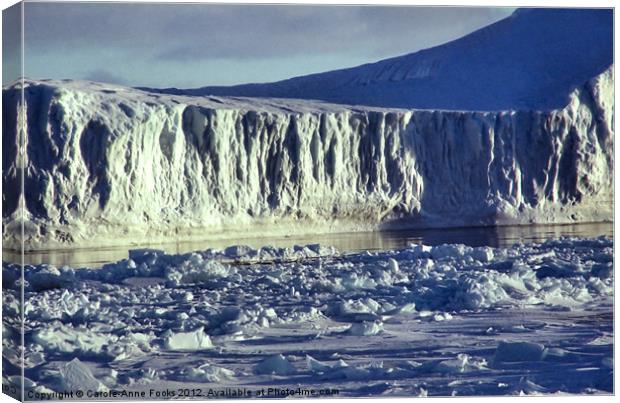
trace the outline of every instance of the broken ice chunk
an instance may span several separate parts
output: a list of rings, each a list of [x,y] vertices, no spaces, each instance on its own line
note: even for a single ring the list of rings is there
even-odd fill
[[[282,354],[278,354],[267,358],[262,361],[255,366],[254,372],[259,375],[287,375],[294,374],[296,371],[294,367]]]
[[[108,391],[108,388],[96,379],[88,367],[77,358],[74,359],[60,368],[61,385],[65,391],[78,390]]]
[[[144,248],[142,249],[137,249],[129,250],[129,258],[135,262],[138,265],[145,263],[148,265],[153,265],[156,261],[158,256],[166,254],[163,250]]]
[[[361,336],[369,336],[376,335],[383,332],[383,323],[375,321],[373,322],[366,321],[364,322],[353,323],[350,328],[345,332],[352,335]]]
[[[204,331],[204,327],[200,327],[194,331],[174,333],[169,330],[164,338],[164,348],[168,350],[184,350],[188,351],[203,350],[213,348],[213,345],[209,336]]]

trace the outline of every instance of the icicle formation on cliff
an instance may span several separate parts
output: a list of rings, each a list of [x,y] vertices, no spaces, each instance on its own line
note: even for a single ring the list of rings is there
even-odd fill
[[[230,236],[247,232],[280,233],[374,229],[390,226],[446,226],[611,220],[613,192],[613,67],[574,90],[566,108],[547,111],[514,111],[486,112],[410,110],[351,107],[310,101],[162,95],[117,86],[75,81],[30,80],[25,83],[25,103],[21,109],[18,86],[3,89],[5,122],[3,139],[4,247],[19,247],[21,228],[19,173],[17,155],[19,113],[23,114],[26,152],[23,213],[26,247],[34,248],[65,244],[99,245],[133,241],[178,238]]]

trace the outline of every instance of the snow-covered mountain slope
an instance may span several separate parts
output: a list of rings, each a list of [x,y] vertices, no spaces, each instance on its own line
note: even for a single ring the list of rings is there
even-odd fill
[[[406,108],[465,110],[556,109],[566,105],[574,88],[607,69],[613,62],[613,11],[609,9],[537,9],[518,9],[512,16],[449,43],[414,53],[352,68],[294,78],[274,83],[244,85],[229,87],[208,87],[191,90],[168,89],[155,91],[192,95],[216,95],[313,99],[346,104]]]
[[[254,99],[176,96],[150,93],[124,87],[73,81],[27,81],[24,90],[25,106],[19,109],[20,93],[18,86],[4,88],[3,183],[3,235],[5,247],[19,247],[21,224],[17,132],[24,134],[27,149],[25,163],[25,240],[27,248],[48,248],[66,244],[95,245],[181,239],[272,233],[357,230],[399,226],[452,226],[543,222],[612,220],[613,176],[613,67],[574,89],[566,107],[549,111],[458,112],[353,107],[297,100]],[[19,114],[25,117],[25,126],[18,130]]]

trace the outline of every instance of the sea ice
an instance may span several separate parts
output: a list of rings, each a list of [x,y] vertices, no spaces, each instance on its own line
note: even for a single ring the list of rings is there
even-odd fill
[[[390,384],[376,389],[390,394],[408,394],[400,386],[409,381],[433,394],[494,394],[611,391],[613,332],[613,240],[604,237],[592,239],[568,238],[540,243],[518,244],[505,248],[471,248],[460,245],[412,246],[395,250],[339,254],[319,259],[306,251],[317,247],[256,249],[270,254],[231,259],[214,250],[174,255],[147,252],[98,268],[53,268],[46,265],[27,265],[24,269],[25,280],[49,275],[52,286],[26,287],[24,312],[28,329],[25,350],[25,376],[37,383],[32,390],[62,390],[59,369],[75,357],[87,365],[93,377],[111,388],[207,383],[254,386],[266,382],[263,375],[276,375],[283,386],[312,381],[340,389],[349,396],[371,381]],[[5,313],[16,316],[19,311],[20,279],[15,265],[4,263],[3,274]],[[3,322],[3,349],[8,372],[20,366],[18,323]],[[567,368],[585,370],[566,384]],[[449,384],[453,374],[458,374],[461,384]],[[296,249],[306,257],[290,258]],[[519,382],[526,371],[528,379]],[[303,369],[297,363],[305,359]]]

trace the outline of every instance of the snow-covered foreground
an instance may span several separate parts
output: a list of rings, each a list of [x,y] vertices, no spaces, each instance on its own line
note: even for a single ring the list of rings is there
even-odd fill
[[[418,246],[382,252],[339,253],[333,248],[314,245],[289,249],[236,247],[170,256],[154,250],[131,251],[130,258],[96,269],[57,268],[45,265],[26,267],[26,398],[46,398],[46,393],[80,391],[102,398],[114,396],[114,391],[143,391],[146,398],[206,396],[210,393],[256,395],[262,391],[273,397],[293,392],[346,396],[394,395],[459,395],[541,393],[611,393],[613,382],[613,243],[608,237],[593,239],[571,238],[503,248],[473,248],[462,245]],[[19,267],[3,264],[5,319],[18,312]],[[18,372],[17,339],[11,337],[11,324],[5,320],[3,331],[5,377]]]

